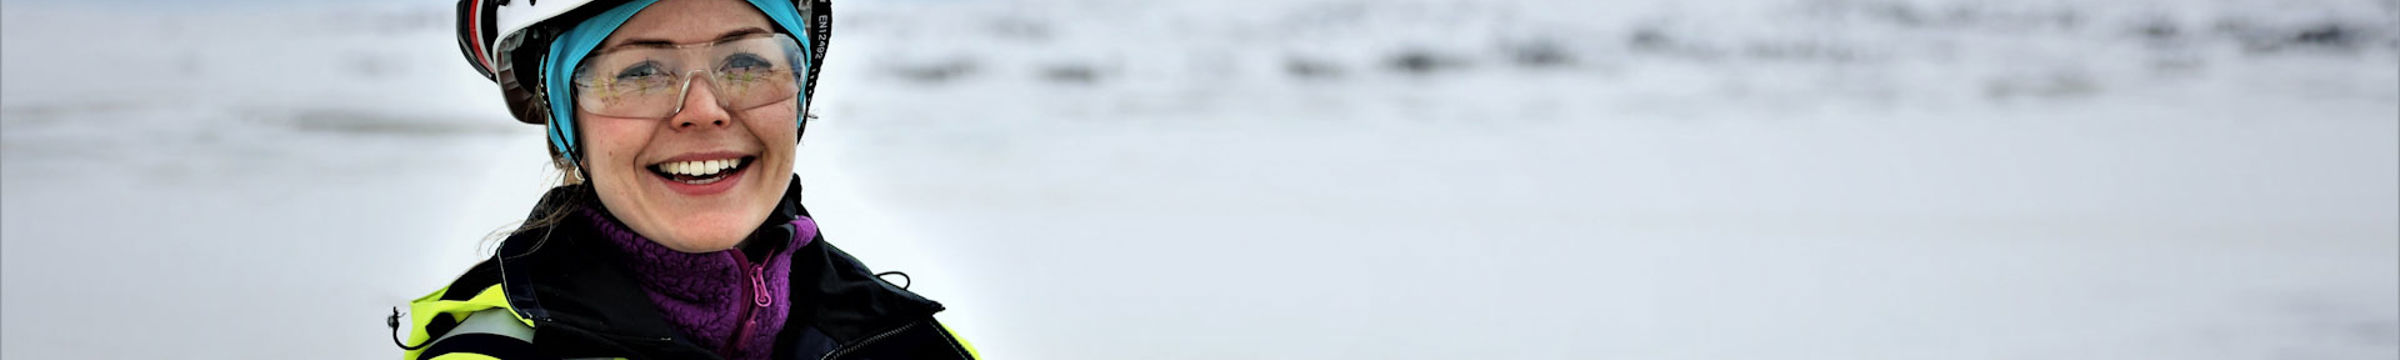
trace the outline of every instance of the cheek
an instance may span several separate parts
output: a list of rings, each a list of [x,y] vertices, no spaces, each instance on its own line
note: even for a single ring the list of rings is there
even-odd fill
[[[617,119],[603,119],[603,121],[584,121],[579,131],[578,144],[589,159],[586,164],[592,168],[595,176],[606,176],[622,171],[635,170],[631,160],[647,143],[654,128],[648,122]],[[591,118],[587,113],[585,118]]]
[[[797,145],[798,117],[797,100],[788,100],[779,104],[759,107],[743,113],[744,125],[750,129],[762,142],[770,147],[769,151],[781,151]]]

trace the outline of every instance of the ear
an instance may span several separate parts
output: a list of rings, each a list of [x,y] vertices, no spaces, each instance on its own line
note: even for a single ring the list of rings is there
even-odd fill
[[[561,173],[561,182],[565,185],[572,185],[587,183],[589,178],[585,172],[584,167],[578,161],[572,160],[560,155],[555,150],[551,150],[552,155],[551,159],[553,167]]]

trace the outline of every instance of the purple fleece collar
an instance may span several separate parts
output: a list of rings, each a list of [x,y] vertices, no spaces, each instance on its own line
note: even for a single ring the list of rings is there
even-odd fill
[[[817,228],[812,219],[801,215],[789,223],[794,228],[792,242],[766,258],[763,264],[753,264],[739,248],[707,253],[683,253],[644,238],[597,211],[586,209],[585,213],[597,226],[627,257],[637,279],[660,314],[692,342],[711,349],[728,359],[764,359],[770,355],[775,336],[780,331],[789,308],[788,294],[791,250],[808,244],[816,236]],[[766,297],[755,296],[762,287]]]

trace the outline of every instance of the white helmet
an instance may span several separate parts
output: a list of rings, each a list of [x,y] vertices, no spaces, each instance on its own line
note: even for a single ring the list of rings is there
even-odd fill
[[[513,115],[522,123],[545,124],[549,117],[540,75],[534,71],[520,72],[516,69],[536,69],[558,34],[599,13],[627,2],[627,0],[459,0],[458,5],[457,39],[463,55],[478,72],[500,85]],[[806,23],[806,34],[793,34],[808,37],[811,46],[802,94],[803,109],[811,95],[830,35],[830,0],[773,0],[791,2]]]

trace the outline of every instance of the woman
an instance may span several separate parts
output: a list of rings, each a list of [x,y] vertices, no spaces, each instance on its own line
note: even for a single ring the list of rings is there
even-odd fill
[[[496,358],[781,359],[972,359],[972,348],[931,317],[944,307],[889,283],[822,239],[801,200],[801,187],[792,170],[810,94],[830,34],[826,0],[463,0],[460,4],[460,44],[470,63],[499,84],[519,121],[546,125],[552,155],[566,183],[547,192],[526,222],[502,242],[494,257],[478,264],[448,286],[411,303],[412,332],[400,342],[408,359]]]

